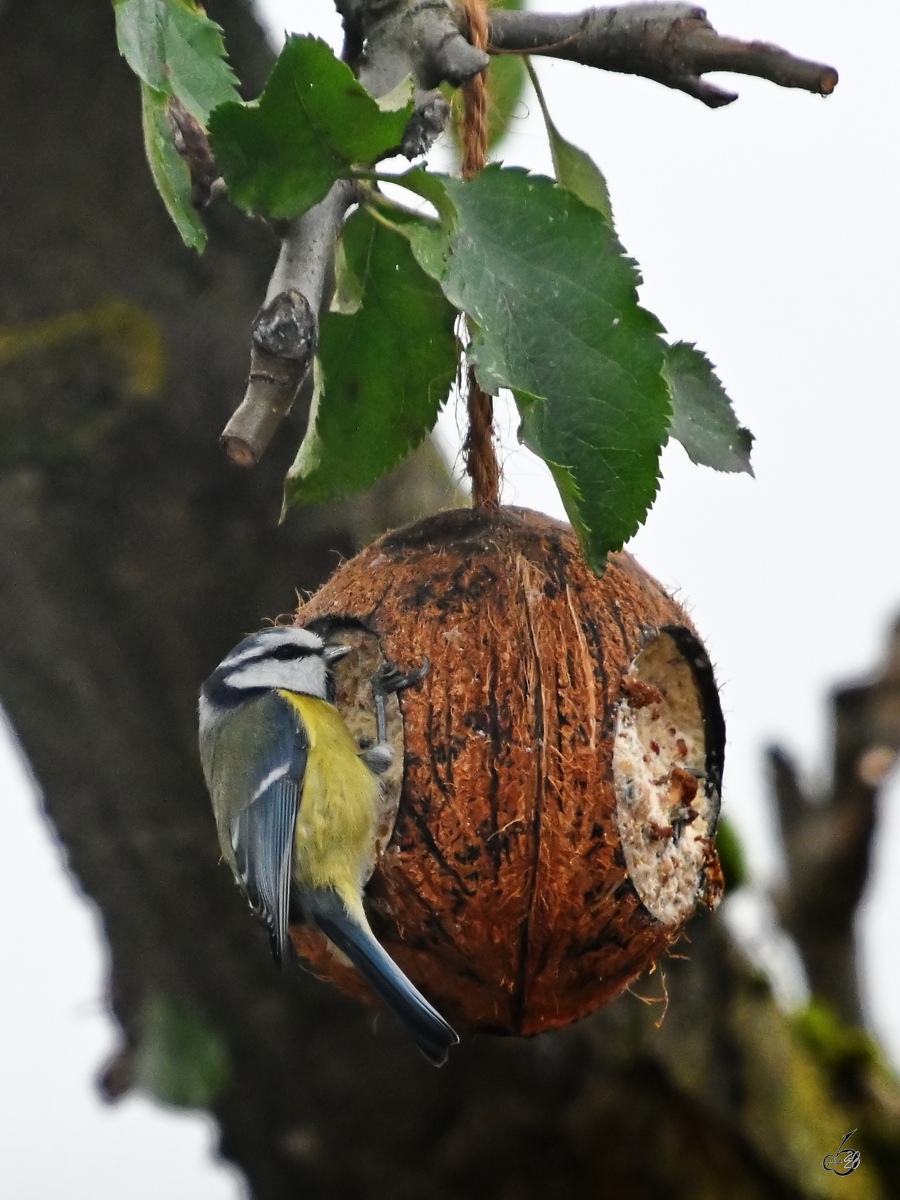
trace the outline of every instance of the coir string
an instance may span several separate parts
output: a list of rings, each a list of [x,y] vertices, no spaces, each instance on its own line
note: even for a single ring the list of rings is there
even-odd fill
[[[500,471],[493,438],[493,398],[480,387],[476,380],[474,367],[470,365],[466,373],[468,428],[463,448],[467,472],[472,480],[473,502],[476,508],[499,506]],[[487,160],[488,137],[486,80],[483,71],[462,86],[464,100],[462,173],[464,179],[470,179],[483,168]],[[472,45],[481,50],[487,49],[489,30],[486,0],[463,0]]]

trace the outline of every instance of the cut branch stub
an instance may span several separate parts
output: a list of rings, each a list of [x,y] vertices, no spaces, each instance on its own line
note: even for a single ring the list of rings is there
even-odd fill
[[[402,732],[395,728],[395,746],[405,748],[402,788],[393,832],[366,891],[367,908],[376,934],[399,964],[445,1014],[461,1027],[510,1034],[531,1034],[568,1024],[613,997],[663,953],[701,900],[715,903],[722,887],[713,842],[718,811],[724,730],[709,661],[683,610],[626,554],[614,555],[600,580],[587,568],[569,528],[526,510],[504,509],[447,512],[385,537],[343,567],[298,613],[297,621],[345,639],[344,630],[368,630],[378,638],[339,667],[356,673],[356,682],[340,679],[339,706],[356,729],[372,694],[358,684],[384,654],[406,669],[428,657],[432,667],[420,685],[401,694]],[[297,927],[294,942],[318,972],[362,996],[365,987],[313,930]]]
[[[359,196],[355,182],[339,179],[322,202],[288,224],[264,305],[253,322],[250,371],[245,395],[220,436],[220,444],[228,457],[239,466],[254,466],[266,450],[282,419],[288,414],[297,397],[312,398],[314,376],[311,366],[317,343],[319,313],[327,309],[333,292],[335,244],[346,213]]]
[[[266,354],[295,363],[304,371],[310,363],[316,342],[316,319],[306,298],[296,289],[290,289],[277,295],[263,306],[255,319],[253,329],[253,341],[255,346]]]
[[[251,466],[258,462],[282,420],[290,409],[300,386],[311,366],[317,340],[317,319],[305,297],[296,289],[292,288],[276,295],[262,306],[253,323],[248,393],[223,430],[220,441],[227,456],[239,466]]]

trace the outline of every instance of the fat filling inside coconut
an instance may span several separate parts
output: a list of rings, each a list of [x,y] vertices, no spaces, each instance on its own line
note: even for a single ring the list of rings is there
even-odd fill
[[[696,905],[703,881],[703,870],[717,810],[705,778],[706,748],[701,697],[690,666],[669,634],[660,632],[645,645],[623,682],[625,694],[619,706],[613,764],[617,803],[617,823],[630,878],[643,904],[655,918],[664,923],[682,922]]]

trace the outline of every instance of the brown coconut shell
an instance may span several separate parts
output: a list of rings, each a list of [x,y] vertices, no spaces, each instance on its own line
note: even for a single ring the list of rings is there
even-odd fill
[[[399,695],[405,749],[394,831],[383,830],[383,847],[365,894],[375,934],[402,969],[457,1027],[526,1035],[568,1024],[615,996],[664,952],[700,900],[714,902],[722,886],[713,844],[725,732],[709,661],[684,610],[626,552],[614,555],[601,579],[588,568],[570,528],[533,512],[507,509],[448,511],[387,535],[338,570],[295,619],[375,649],[364,666],[368,676],[380,650],[404,669],[431,661],[423,682]],[[317,931],[301,926],[292,931],[296,946],[317,972],[362,995],[366,986]],[[357,676],[338,696],[345,709],[362,704]]]

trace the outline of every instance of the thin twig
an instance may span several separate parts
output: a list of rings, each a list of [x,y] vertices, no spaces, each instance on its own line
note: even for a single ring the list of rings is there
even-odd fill
[[[523,53],[556,57],[611,71],[640,75],[700,99],[711,108],[731,103],[737,96],[703,80],[700,76],[709,71],[728,71],[767,79],[783,87],[799,88],[822,95],[831,94],[839,79],[833,67],[800,59],[779,48],[762,42],[744,42],[719,35],[708,21],[705,9],[688,4],[644,3],[605,8],[593,8],[571,15],[495,10],[490,17],[490,53]]]

